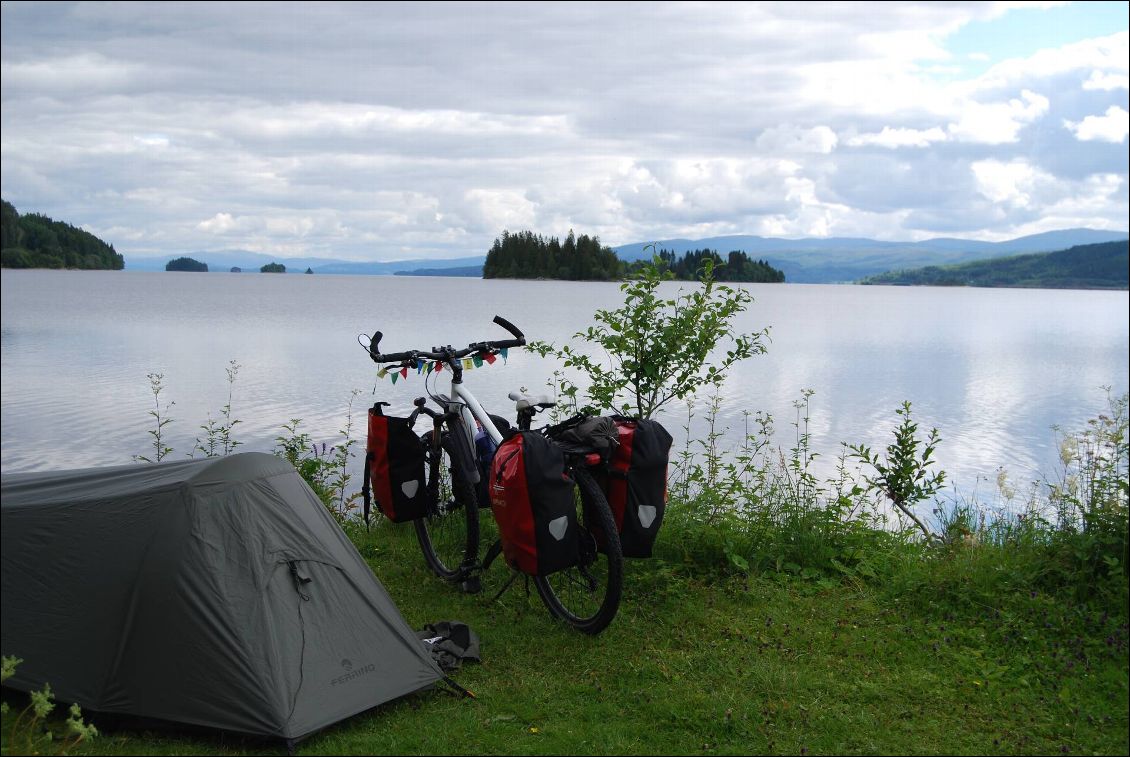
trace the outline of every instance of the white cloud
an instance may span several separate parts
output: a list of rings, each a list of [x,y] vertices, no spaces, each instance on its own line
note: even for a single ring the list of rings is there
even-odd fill
[[[836,147],[838,140],[837,136],[831,128],[822,125],[807,129],[788,125],[782,125],[765,129],[756,140],[756,147],[760,151],[767,154],[815,153],[820,154],[828,154]]]
[[[221,212],[216,214],[211,218],[201,222],[195,226],[198,230],[213,234],[224,234],[236,228],[236,221],[230,213]]]
[[[506,229],[517,231],[530,228],[536,225],[536,209],[533,203],[528,200],[519,192],[512,190],[484,189],[477,188],[466,191],[465,197],[466,206],[470,213],[472,222],[476,231],[497,232]]]
[[[1079,122],[1064,121],[1064,126],[1072,132],[1079,141],[1093,141],[1097,140],[1114,143],[1122,142],[1130,131],[1130,112],[1118,106],[1112,106],[1101,116],[1089,115]]]
[[[99,53],[84,52],[76,54],[59,56],[26,61],[3,61],[0,65],[5,88],[26,89],[48,94],[84,93],[119,90],[130,86],[149,75],[146,67]]]
[[[996,160],[983,160],[972,164],[971,169],[975,177],[978,191],[989,200],[998,203],[1005,203],[1020,207],[1028,207],[1032,199],[1031,195],[1040,176],[1038,171],[1024,160],[1015,160],[1007,163]]]
[[[946,141],[948,137],[947,133],[939,127],[933,127],[929,129],[895,128],[885,126],[881,132],[861,134],[848,139],[847,143],[851,146],[857,146],[874,145],[888,148],[911,147],[926,147],[933,143]]]
[[[1111,73],[1094,70],[1089,77],[1083,84],[1083,90],[1094,90],[1109,91],[1117,89],[1130,89],[1130,78],[1127,74]]]
[[[147,147],[155,147],[159,148],[168,147],[171,142],[167,136],[160,134],[149,134],[145,135],[138,135],[134,136],[134,141],[138,144]]]
[[[1096,70],[1115,74],[1125,72],[1130,68],[1130,32],[1122,31],[1108,36],[1084,40],[1059,47],[1043,49],[1026,58],[1017,58],[1004,61],[993,67],[980,78],[977,85],[984,89],[1007,87],[1018,81],[1027,81],[1036,78],[1048,78],[1065,73]]]
[[[521,116],[446,109],[418,110],[351,103],[317,101],[279,105],[255,105],[237,109],[227,115],[226,119],[235,132],[244,136],[286,139],[316,136],[374,136],[384,133],[395,133],[457,135],[469,138],[489,136],[519,136],[565,134],[568,130],[567,118],[560,115]]]
[[[1047,112],[1050,104],[1048,98],[1025,89],[1019,98],[1014,98],[1004,103],[987,103],[969,102],[964,107],[957,122],[949,124],[948,131],[955,140],[992,144],[1015,142],[1021,128],[1039,118]]]

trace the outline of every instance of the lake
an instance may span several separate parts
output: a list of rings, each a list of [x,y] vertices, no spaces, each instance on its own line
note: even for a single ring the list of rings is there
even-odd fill
[[[533,338],[562,343],[592,322],[593,311],[622,303],[618,284],[416,277],[3,270],[0,333],[3,472],[127,464],[137,454],[152,456],[153,400],[147,373],[163,374],[162,408],[168,402],[166,440],[179,458],[190,453],[209,414],[215,419],[228,401],[227,367],[232,359],[240,365],[230,399],[241,451],[270,450],[284,423],[297,417],[315,439],[332,444],[345,424],[352,393],[355,436],[364,437],[364,409],[378,398],[402,410],[424,392],[422,379],[413,374],[396,384],[380,379],[356,337],[381,329],[386,352],[508,337],[490,321],[499,313]],[[771,330],[768,351],[732,371],[722,388],[719,421],[731,446],[741,438],[744,411],[772,414],[778,444],[786,450],[795,443],[796,401],[810,388],[810,440],[827,472],[843,441],[884,447],[897,421],[894,411],[908,399],[921,429],[939,428],[938,462],[959,490],[988,492],[1001,466],[1018,483],[1053,474],[1058,457],[1054,424],[1074,431],[1106,407],[1105,385],[1118,394],[1127,391],[1130,333],[1128,292],[788,285],[747,285],[755,301],[734,325],[741,331]],[[488,410],[514,418],[507,392],[520,386],[542,390],[556,363],[524,350],[511,350],[508,361],[466,374],[466,381]],[[687,407],[678,403],[661,417],[680,446],[686,438]],[[707,395],[701,395],[691,427],[693,438],[702,436]],[[690,284],[665,284],[671,295]]]

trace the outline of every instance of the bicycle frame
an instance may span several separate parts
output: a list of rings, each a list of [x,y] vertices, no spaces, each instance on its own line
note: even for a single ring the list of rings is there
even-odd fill
[[[462,380],[461,371],[451,375],[451,385],[447,395],[439,395],[440,399],[446,403],[455,403],[460,405],[461,426],[466,434],[472,450],[474,450],[474,440],[477,429],[476,421],[486,431],[497,447],[502,441],[502,437],[487,413],[474,395],[465,385]]]

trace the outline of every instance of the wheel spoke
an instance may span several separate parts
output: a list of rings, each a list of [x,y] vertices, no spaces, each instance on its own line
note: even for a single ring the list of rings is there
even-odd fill
[[[415,521],[417,537],[429,568],[442,578],[452,581],[464,579],[468,566],[476,560],[478,545],[478,513],[472,488],[453,477],[450,454],[446,444],[441,444],[438,454],[433,450],[430,432],[424,435],[425,446],[428,451],[429,494],[435,497],[428,517]]]

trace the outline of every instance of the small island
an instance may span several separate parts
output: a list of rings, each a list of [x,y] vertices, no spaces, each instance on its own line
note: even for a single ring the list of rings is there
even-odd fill
[[[179,257],[166,263],[165,271],[199,272],[208,272],[208,265],[189,257]]]
[[[286,268],[284,264],[273,262],[260,267],[260,273],[286,273]]]
[[[632,276],[646,264],[642,261],[628,263],[621,260],[612,249],[601,244],[598,237],[576,236],[571,229],[563,243],[555,237],[546,238],[531,231],[512,233],[505,231],[493,244],[482,267],[482,278],[552,279],[595,281],[619,280]],[[781,283],[785,281],[785,274],[762,260],[752,260],[744,251],[734,250],[724,257],[714,250],[702,249],[687,252],[680,257],[668,249],[657,252],[658,265],[679,280],[697,280],[707,260],[711,260],[715,266],[713,275],[716,281],[755,283]]]

